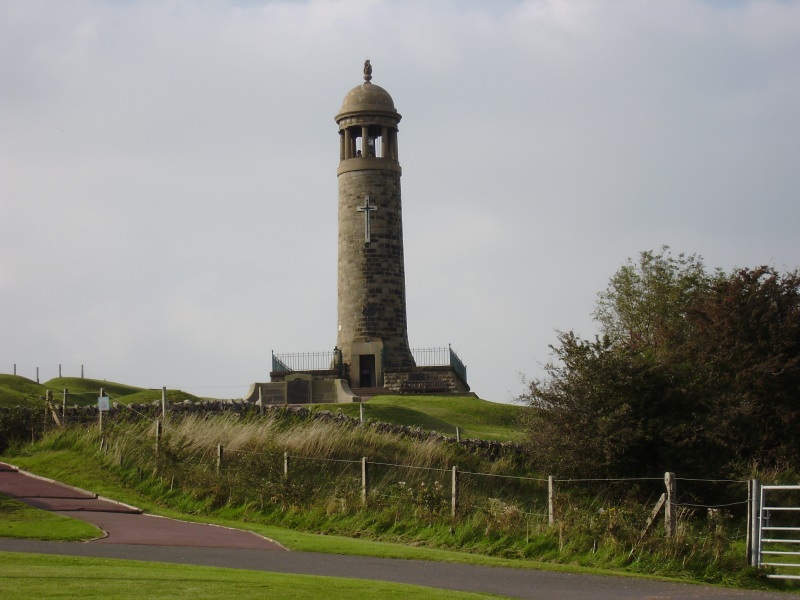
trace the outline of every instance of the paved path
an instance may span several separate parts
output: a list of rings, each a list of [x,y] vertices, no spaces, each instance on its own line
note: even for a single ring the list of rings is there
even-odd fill
[[[0,492],[24,502],[32,506],[88,522],[100,527],[105,535],[92,543],[109,544],[226,548],[280,551],[286,550],[279,544],[251,532],[206,524],[188,522],[142,514],[141,510],[135,507],[100,497],[93,493],[20,471],[9,465],[0,462]]]
[[[405,560],[286,551],[273,542],[246,532],[244,536],[229,536],[230,529],[200,525],[202,533],[177,531],[183,526],[193,529],[199,525],[137,514],[137,509],[95,497],[118,508],[102,504],[107,510],[76,509],[74,503],[92,500],[93,494],[63,486],[43,497],[45,480],[30,481],[27,475],[3,468],[0,462],[0,492],[17,497],[31,504],[57,504],[62,500],[72,503],[72,511],[56,511],[116,530],[105,538],[88,543],[52,542],[0,539],[0,551],[10,551],[155,561],[287,573],[346,577],[397,582],[449,589],[498,594],[516,598],[541,599],[566,598],[577,600],[610,600],[655,599],[662,600],[721,599],[725,598],[751,600],[800,599],[800,595],[745,591],[631,578],[601,576],[411,560]],[[141,527],[140,523],[155,523],[155,528]],[[137,532],[124,531],[132,527],[143,529]],[[253,538],[264,544],[254,548]]]

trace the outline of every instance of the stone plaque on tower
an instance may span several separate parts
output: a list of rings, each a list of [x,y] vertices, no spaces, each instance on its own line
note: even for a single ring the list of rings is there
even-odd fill
[[[338,325],[337,342],[351,387],[382,387],[384,369],[414,368],[414,362],[408,343],[400,182],[401,173],[397,140],[398,124],[401,118],[389,93],[372,82],[372,67],[367,60],[364,66],[364,82],[347,93],[335,121],[339,125],[338,207]]]

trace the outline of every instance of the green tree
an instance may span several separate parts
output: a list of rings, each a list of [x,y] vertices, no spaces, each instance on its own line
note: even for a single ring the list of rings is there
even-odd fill
[[[741,269],[718,281],[710,293],[699,299],[692,309],[693,335],[683,344],[684,360],[695,365],[693,387],[713,407],[708,424],[709,434],[725,445],[732,462],[774,466],[800,462],[800,273],[796,271],[782,275],[772,268],[763,266],[753,269]]]
[[[559,334],[559,345],[551,347],[557,360],[546,364],[547,379],[531,381],[527,392],[521,398],[531,406],[525,415],[525,424],[529,433],[527,446],[535,468],[542,472],[572,477],[612,477],[648,475],[678,469],[685,474],[699,472],[705,468],[704,436],[696,424],[704,419],[704,404],[695,401],[685,384],[689,374],[683,369],[656,363],[645,354],[626,346],[614,346],[608,337],[591,341],[581,339],[570,332]]]
[[[594,341],[582,340],[574,332],[560,333],[543,379],[531,381],[521,399],[531,405],[526,417],[532,461],[541,469],[567,476],[612,476],[643,475],[672,470],[688,475],[747,475],[754,464],[765,468],[800,463],[800,275],[796,271],[782,276],[772,268],[742,269],[726,275],[718,271],[708,274],[698,256],[673,256],[665,246],[660,253],[643,252],[637,264],[629,261],[611,279],[608,288],[599,294],[595,316],[604,335]]]
[[[663,246],[658,254],[651,251],[641,252],[635,264],[631,259],[612,276],[606,289],[599,293],[594,316],[602,331],[614,344],[652,353],[655,358],[663,359],[668,352],[670,344],[678,341],[688,328],[687,314],[693,303],[710,289],[715,277],[707,273],[701,257],[681,254],[673,257],[668,246]]]

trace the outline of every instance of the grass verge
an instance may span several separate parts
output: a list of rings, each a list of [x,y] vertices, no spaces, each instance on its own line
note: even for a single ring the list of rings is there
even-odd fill
[[[384,599],[424,598],[433,600],[495,598],[491,596],[401,584],[343,578],[297,575],[133,561],[0,552],[0,562],[3,566],[3,575],[0,579],[0,596],[6,600],[37,598],[81,598],[92,597],[170,599],[178,598],[205,599],[240,597],[267,597],[271,599],[318,598],[349,600],[360,597],[378,597]]]
[[[35,508],[34,508],[0,493],[0,537],[19,539],[28,539],[62,541],[83,541],[100,537],[103,533],[100,529],[87,523]]]

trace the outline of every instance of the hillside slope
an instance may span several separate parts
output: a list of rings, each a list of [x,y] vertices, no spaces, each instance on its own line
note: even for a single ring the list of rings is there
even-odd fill
[[[461,437],[502,441],[518,441],[523,437],[518,423],[524,407],[516,405],[501,404],[487,401],[470,395],[460,396],[406,396],[387,395],[374,397],[364,404],[364,419],[410,426],[435,431],[449,435],[455,435],[458,426]],[[359,417],[360,409],[359,404],[345,405],[341,404],[331,405],[319,404],[314,408],[343,413],[353,417]]]
[[[519,425],[519,418],[523,410],[521,406],[490,402],[471,395],[459,396],[407,396],[387,395],[374,397],[363,405],[365,419],[415,427],[454,436],[458,426],[461,437],[502,441],[519,441],[522,437]],[[161,399],[161,389],[148,389],[131,385],[95,379],[65,377],[52,379],[41,385],[22,376],[0,374],[0,406],[32,405],[41,402],[48,390],[52,391],[54,401],[59,404],[63,401],[63,390],[68,389],[67,404],[85,406],[96,404],[101,387],[113,402],[124,404],[157,402]],[[361,404],[319,404],[311,408],[340,412],[352,417],[359,417]],[[167,390],[167,402],[199,401],[203,399],[180,390]]]

